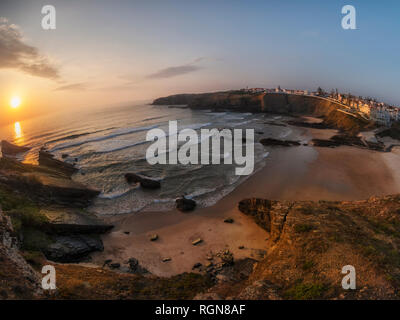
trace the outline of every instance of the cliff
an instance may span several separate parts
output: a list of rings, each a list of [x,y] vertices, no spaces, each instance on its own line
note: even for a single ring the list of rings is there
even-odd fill
[[[363,119],[338,111],[339,105],[335,102],[317,97],[287,94],[281,93],[269,93],[251,94],[238,91],[183,95],[174,95],[157,99],[152,103],[159,105],[182,104],[187,104],[189,108],[198,109],[229,110],[244,112],[267,112],[281,114],[285,114],[297,116],[302,115],[309,115],[323,118],[326,125],[345,131],[351,134],[357,133],[363,129],[372,125]]]
[[[19,251],[15,230],[13,228],[10,218],[6,216],[0,208],[0,290],[0,299],[31,299],[38,298],[43,293],[41,290],[39,276],[34,270],[26,261]]]
[[[53,168],[23,164],[15,160],[7,158],[0,158],[0,207],[11,220],[18,246],[26,255],[39,257],[45,255],[49,260],[63,262],[75,262],[86,258],[93,251],[103,250],[103,245],[99,235],[111,229],[112,225],[107,225],[94,216],[88,213],[85,209],[99,192],[95,190],[91,190],[80,184],[73,181],[63,170],[59,171]]]
[[[249,199],[239,202],[239,210],[254,219],[256,223],[266,230],[269,235],[266,242],[266,253],[263,259],[257,263],[249,277],[240,283],[231,284],[230,287],[237,290],[227,290],[227,286],[219,285],[209,290],[223,298],[231,297],[242,299],[399,299],[400,281],[400,255],[398,249],[400,242],[400,195],[378,198],[374,197],[364,201],[343,202],[335,201],[272,201],[264,199]],[[351,265],[356,268],[356,290],[343,290],[341,283],[343,277],[342,266]]]
[[[184,94],[172,95],[167,97],[159,98],[153,101],[153,105],[172,105],[185,104],[194,109],[230,109],[240,111],[245,110],[247,111],[260,112],[263,103],[263,99],[262,95],[245,94],[239,91],[228,91],[224,92],[205,93],[197,94]]]
[[[104,268],[90,268],[73,265],[56,265],[58,290],[53,297],[63,299],[211,299],[301,299],[399,299],[400,279],[400,255],[398,249],[400,245],[400,195],[395,195],[378,198],[374,197],[363,201],[273,201],[265,199],[247,199],[239,202],[239,210],[254,219],[257,224],[268,232],[263,256],[258,262],[235,259],[233,265],[228,266],[216,279],[211,279],[207,273],[193,274],[186,273],[169,278],[116,273]],[[355,266],[356,273],[356,290],[346,290],[342,288],[342,268],[347,265]]]

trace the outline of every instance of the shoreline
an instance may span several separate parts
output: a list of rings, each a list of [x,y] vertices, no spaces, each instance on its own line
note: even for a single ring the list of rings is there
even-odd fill
[[[255,224],[252,219],[242,214],[237,208],[239,201],[247,198],[256,197],[274,200],[363,200],[373,196],[400,193],[400,175],[395,173],[395,165],[397,154],[386,155],[379,152],[343,146],[334,149],[307,146],[284,148],[274,148],[266,160],[267,164],[260,170],[240,184],[231,192],[210,207],[200,208],[190,213],[182,213],[177,210],[140,212],[102,218],[115,226],[111,232],[103,236],[104,251],[92,254],[92,263],[102,265],[106,259],[110,259],[123,265],[132,257],[138,259],[141,265],[157,276],[170,276],[186,272],[192,272],[192,267],[197,263],[206,264],[209,253],[229,249],[236,259],[250,258],[260,260],[267,249],[268,233]],[[307,129],[301,132],[309,138],[328,138],[336,133],[336,130]],[[200,245],[193,246],[191,241],[200,238],[204,241]],[[151,234],[157,234],[160,238],[156,241],[149,241]],[[224,222],[225,217],[234,219],[234,223],[230,224]],[[171,258],[171,261],[163,262],[163,258]]]

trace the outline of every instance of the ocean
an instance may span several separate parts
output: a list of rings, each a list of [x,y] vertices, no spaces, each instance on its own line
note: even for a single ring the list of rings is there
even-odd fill
[[[146,142],[146,133],[153,128],[159,128],[168,133],[169,120],[178,120],[178,130],[189,128],[198,131],[203,128],[255,129],[255,140],[258,141],[258,136],[263,131],[263,137],[282,138],[288,137],[292,133],[292,128],[265,124],[267,122],[283,120],[278,116],[233,112],[214,112],[210,110],[193,110],[179,106],[160,106],[142,104],[113,108],[108,108],[82,112],[54,113],[24,121],[16,122],[4,127],[0,128],[0,138],[19,145],[26,145],[31,147],[30,151],[20,156],[20,160],[26,163],[36,164],[39,150],[43,145],[59,159],[74,164],[80,170],[71,178],[101,192],[89,210],[100,215],[112,215],[130,213],[141,211],[166,210],[173,208],[176,198],[183,195],[194,199],[200,207],[210,206],[227,194],[248,177],[235,175],[236,164],[206,165],[170,165],[150,165],[145,158],[147,148],[152,142]],[[145,190],[137,186],[130,185],[125,181],[124,174],[129,172],[137,173],[161,181],[161,188],[157,190]],[[254,144],[255,166],[253,174],[266,165],[270,150],[257,142],[247,141]]]

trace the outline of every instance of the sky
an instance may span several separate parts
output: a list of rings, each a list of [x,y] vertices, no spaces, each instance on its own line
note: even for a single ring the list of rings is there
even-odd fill
[[[215,0],[207,1],[149,0],[145,1],[125,0],[106,1],[102,0],[0,0],[0,124],[59,110],[78,111],[82,109],[127,104],[137,101],[149,101],[160,96],[188,92],[203,92],[254,87],[275,87],[279,85],[284,88],[314,90],[319,86],[329,91],[333,88],[358,95],[375,97],[381,101],[400,106],[400,92],[398,88],[400,71],[399,55],[400,47],[400,2],[363,0],[355,1],[318,0],[290,1]],[[343,6],[349,4],[356,8],[357,30],[343,30],[341,23]],[[56,30],[42,29],[42,6],[51,4],[56,8]],[[13,96],[19,96],[22,100],[21,108],[11,109],[9,101]]]

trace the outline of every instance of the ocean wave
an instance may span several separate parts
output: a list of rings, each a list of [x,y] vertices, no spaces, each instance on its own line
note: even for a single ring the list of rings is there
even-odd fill
[[[228,116],[223,119],[225,120],[242,120],[246,119],[244,117],[232,116]]]
[[[190,125],[187,125],[179,129],[181,130],[188,129],[192,129],[194,130],[202,128],[206,126],[208,126],[212,124],[213,123],[210,122],[206,123],[198,123]]]
[[[175,199],[169,198],[167,199],[155,199],[154,198],[153,203],[167,203],[175,201]]]
[[[49,144],[61,141],[68,140],[72,140],[80,137],[98,133],[110,130],[116,129],[116,127],[110,127],[112,128],[103,129],[95,131],[91,131],[78,134],[72,134],[55,139],[47,141],[46,144]]]
[[[98,197],[98,198],[103,199],[116,199],[122,197],[127,194],[133,190],[135,190],[139,186],[131,188],[128,190],[116,191],[107,193],[103,193],[103,191]]]
[[[116,137],[136,132],[139,132],[152,129],[158,127],[158,125],[154,125],[152,126],[142,127],[138,127],[122,129],[116,131],[108,135],[89,139],[70,143],[64,143],[57,146],[56,146],[49,151],[52,152],[64,149],[71,147],[74,147],[93,142],[97,142],[107,140]]]
[[[96,154],[103,154],[120,151],[123,150],[135,147],[136,146],[152,142],[150,141],[142,141],[138,142],[127,145],[117,147],[113,147],[107,148],[101,150],[97,150],[93,152],[90,153],[91,155]]]
[[[279,138],[285,138],[291,134],[292,133],[292,129],[288,128],[288,130],[279,135]]]
[[[207,114],[209,115],[222,116],[227,114],[227,112],[208,112]]]
[[[206,194],[215,192],[218,189],[216,188],[202,188],[204,189],[199,189],[192,193],[184,196],[186,197],[184,198],[191,199],[195,198],[201,196],[202,196]]]
[[[248,124],[248,123],[252,122],[252,120],[249,120],[245,121],[233,124],[232,126],[235,127],[242,125]]]
[[[156,116],[158,117],[153,117],[147,118],[141,121],[144,122],[154,120],[155,120],[167,117],[168,116]]]

